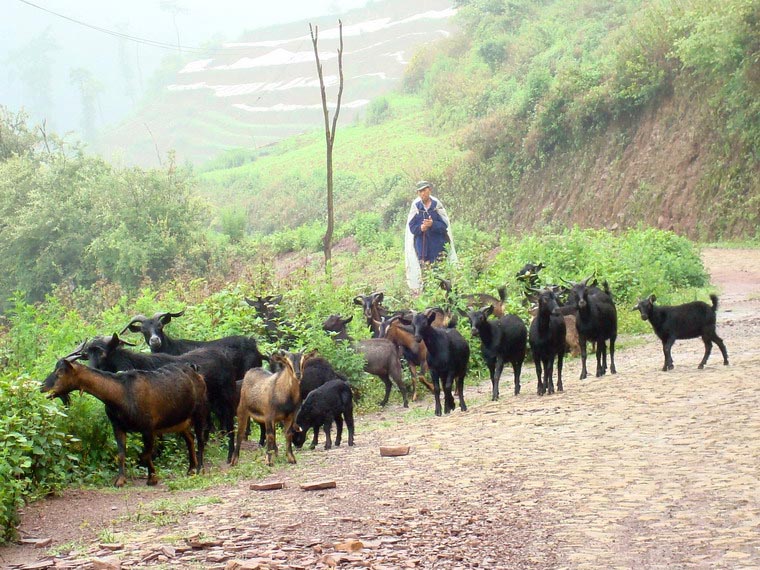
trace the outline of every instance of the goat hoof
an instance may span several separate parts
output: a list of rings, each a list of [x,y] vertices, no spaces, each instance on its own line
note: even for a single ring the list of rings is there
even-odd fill
[[[725,365],[723,366],[729,366],[729,361],[727,360],[725,360],[723,364]]]
[[[698,364],[698,369],[704,369],[704,364],[700,364],[699,366]]]
[[[147,484],[149,486],[154,486],[158,484],[158,480],[157,476],[153,475],[148,477]]]
[[[122,476],[118,476],[114,483],[115,487],[119,488],[123,487],[126,483],[126,478]]]

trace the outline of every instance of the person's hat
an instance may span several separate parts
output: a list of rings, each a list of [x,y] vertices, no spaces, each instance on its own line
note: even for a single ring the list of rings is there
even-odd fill
[[[420,191],[428,187],[432,189],[434,187],[433,186],[430,182],[423,180],[416,183],[416,191]]]

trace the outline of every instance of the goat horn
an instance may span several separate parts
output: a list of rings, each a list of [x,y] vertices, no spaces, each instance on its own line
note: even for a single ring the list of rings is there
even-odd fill
[[[62,358],[65,360],[76,360],[84,357],[86,355],[82,352],[85,347],[87,343],[87,339],[85,339],[76,347],[74,351]]]
[[[131,327],[133,324],[138,322],[142,324],[148,318],[143,315],[138,315],[134,317],[133,317],[131,321],[119,332],[120,335],[125,333],[127,330],[131,330]]]
[[[182,311],[176,312],[158,312],[154,314],[152,318],[155,319],[162,319],[167,316],[171,318],[179,317],[183,315],[185,311],[183,309]]]
[[[559,277],[560,281],[561,281],[573,287],[574,283],[565,279],[561,277]]]

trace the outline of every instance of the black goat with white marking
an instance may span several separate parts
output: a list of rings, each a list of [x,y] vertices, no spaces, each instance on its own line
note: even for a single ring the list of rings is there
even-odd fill
[[[705,352],[698,368],[703,369],[711,353],[713,341],[717,344],[722,353],[725,365],[729,365],[727,350],[722,340],[716,333],[716,313],[718,305],[718,296],[711,294],[712,307],[701,301],[697,301],[675,306],[655,306],[656,296],[652,295],[648,298],[640,301],[632,310],[640,310],[642,320],[648,320],[662,342],[665,361],[662,371],[672,370],[674,366],[671,354],[671,349],[676,340],[701,337],[705,346]]]
[[[556,295],[552,289],[545,289],[538,295],[538,313],[531,323],[529,333],[529,342],[535,366],[538,384],[536,393],[540,396],[546,393],[552,394],[554,390],[552,375],[555,357],[557,361],[557,391],[563,391],[562,376],[563,360],[566,349],[565,342],[566,331],[564,318],[555,310],[559,307]]]
[[[507,315],[497,319],[487,320],[494,313],[494,307],[490,305],[479,310],[462,312],[470,321],[472,335],[480,338],[482,353],[489,370],[492,384],[492,401],[499,400],[499,382],[506,361],[512,364],[514,375],[514,394],[518,395],[520,391],[520,378],[522,366],[526,352],[526,343],[528,334],[526,326],[520,318],[514,315]]]
[[[464,382],[468,367],[470,352],[468,343],[455,328],[442,328],[431,326],[437,317],[434,312],[415,314],[412,321],[416,339],[425,343],[427,350],[427,360],[434,388],[435,404],[435,412],[436,416],[441,416],[441,406],[440,397],[442,380],[444,395],[444,413],[450,413],[455,407],[452,389],[455,379],[461,412],[467,410],[463,394]]]
[[[313,437],[310,448],[314,450],[318,442],[318,434],[321,426],[325,433],[325,449],[332,448],[331,430],[332,422],[336,423],[336,432],[335,446],[340,446],[344,419],[348,430],[348,446],[354,446],[354,425],[352,392],[347,382],[336,378],[311,391],[302,404],[296,419],[296,424],[301,429],[293,434],[293,444],[300,449],[305,442],[307,429],[313,429]]]

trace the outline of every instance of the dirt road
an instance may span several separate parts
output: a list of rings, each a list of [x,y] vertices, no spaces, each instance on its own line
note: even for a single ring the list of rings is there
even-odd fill
[[[0,563],[10,567],[34,562],[73,568],[107,557],[125,567],[228,568],[290,568],[608,568],[759,568],[760,560],[760,250],[706,250],[703,257],[715,283],[721,290],[718,329],[728,348],[731,365],[725,368],[716,349],[705,370],[696,370],[704,348],[699,340],[677,342],[674,349],[675,371],[663,374],[660,343],[647,334],[646,343],[617,353],[618,375],[579,381],[580,362],[573,358],[566,367],[565,393],[536,397],[534,368],[524,370],[523,393],[516,398],[506,393],[497,404],[487,400],[487,386],[465,388],[471,410],[440,418],[433,417],[430,397],[409,411],[394,408],[364,419],[358,426],[356,447],[298,453],[299,466],[275,469],[271,478],[286,482],[283,491],[252,492],[247,481],[194,494],[216,497],[219,503],[206,505],[163,526],[111,520],[141,501],[178,496],[161,489],[145,490],[141,481],[121,492],[77,492],[27,508],[21,530],[30,535],[54,537],[53,547],[81,534],[85,537],[78,551],[47,558],[45,551],[28,546],[0,549]],[[409,456],[383,459],[377,451],[380,444],[411,444]],[[112,552],[98,546],[97,530],[111,528],[122,548]],[[302,492],[299,482],[335,479],[337,489]]]

